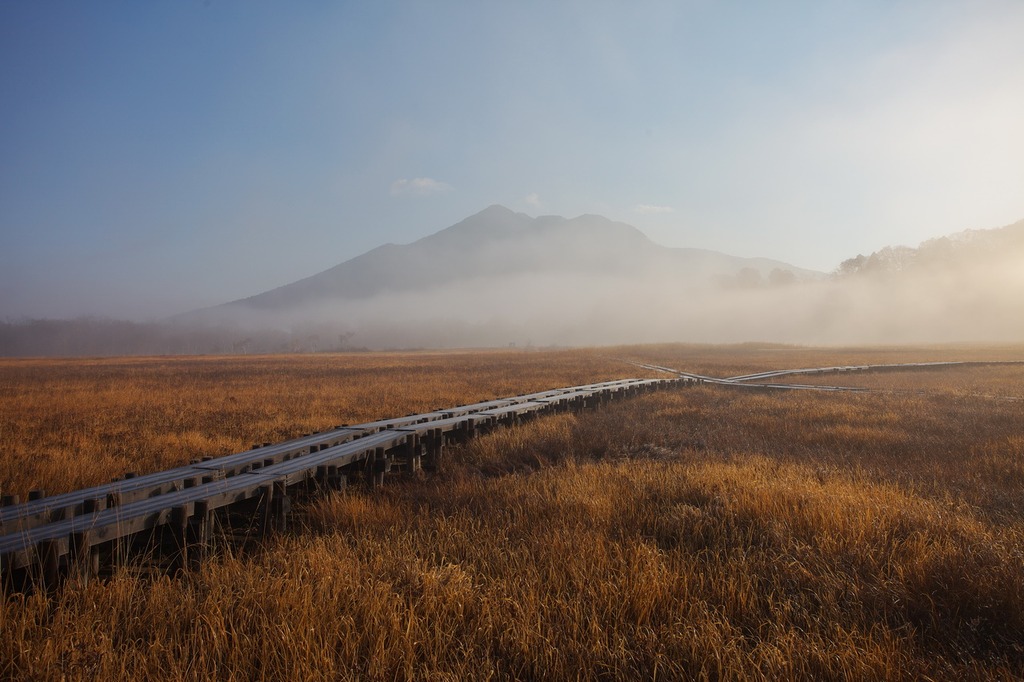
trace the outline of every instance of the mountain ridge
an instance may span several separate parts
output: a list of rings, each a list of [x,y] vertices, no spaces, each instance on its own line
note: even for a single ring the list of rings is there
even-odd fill
[[[385,244],[320,273],[256,296],[144,325],[108,320],[30,320],[0,325],[0,355],[64,355],[305,352],[329,350],[621,344],[675,342],[704,343],[768,342],[813,345],[954,343],[977,342],[1021,343],[1024,339],[1024,266],[1024,221],[989,230],[971,230],[922,242],[917,248],[890,247],[848,260],[830,276],[812,272],[803,279],[768,259],[741,259],[710,251],[668,248],[655,244],[636,228],[597,216],[530,216],[495,205],[450,227],[407,244]]]
[[[229,309],[280,310],[326,300],[359,300],[376,295],[422,291],[467,281],[553,272],[633,277],[648,275],[679,276],[692,286],[734,275],[746,267],[766,276],[774,269],[790,272],[797,278],[814,278],[823,274],[771,259],[738,257],[711,250],[667,247],[655,243],[636,227],[591,213],[571,218],[551,215],[532,217],[495,204],[455,224],[407,244],[385,244],[300,280],[237,300],[174,317],[183,320],[214,316],[216,311]]]
[[[240,337],[300,339],[306,348],[322,348],[325,339],[338,339],[331,347],[430,348],[522,344],[579,345],[680,341],[721,343],[758,340],[799,344],[947,342],[1024,339],[1024,317],[1019,314],[1024,288],[1024,222],[955,239],[930,240],[917,249],[893,248],[855,259],[860,265],[827,275],[768,259],[741,258],[713,251],[659,246],[633,226],[593,215],[531,217],[496,204],[449,227],[404,245],[386,244],[309,277],[251,297],[179,316],[173,321],[188,333],[223,328]]]

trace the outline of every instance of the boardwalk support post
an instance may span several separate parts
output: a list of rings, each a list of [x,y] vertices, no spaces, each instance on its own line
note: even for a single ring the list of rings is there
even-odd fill
[[[385,448],[381,447],[377,447],[374,451],[371,473],[372,475],[372,486],[378,488],[383,485],[385,473],[389,472],[391,467],[391,463],[386,454]]]
[[[271,524],[272,529],[278,532],[286,532],[288,519],[291,509],[291,501],[287,494],[287,489],[284,481],[277,481],[273,483],[271,496],[270,500]]]
[[[170,520],[171,532],[174,542],[176,552],[172,555],[169,568],[172,574],[187,567],[190,540],[189,525],[189,517],[187,506],[178,506],[171,510]]]
[[[411,434],[402,447],[405,467],[404,473],[408,477],[414,476],[422,470],[421,455],[421,443],[418,434]]]
[[[444,436],[441,428],[434,428],[429,431],[426,437],[426,453],[425,468],[431,471],[438,471],[441,467],[444,442]]]
[[[188,546],[195,549],[188,554],[189,565],[195,566],[208,555],[213,538],[213,512],[210,508],[209,501],[201,500],[195,503],[193,515],[188,523]]]
[[[40,542],[37,546],[37,560],[40,571],[41,585],[44,589],[49,590],[56,587],[59,575],[60,547],[60,542],[56,539],[48,539]]]

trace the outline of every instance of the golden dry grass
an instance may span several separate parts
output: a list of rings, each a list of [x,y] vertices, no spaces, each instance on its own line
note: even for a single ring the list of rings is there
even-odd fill
[[[10,596],[0,605],[0,676],[16,679],[759,679],[1020,679],[1024,672],[1024,403],[939,391],[929,395],[760,393],[704,387],[644,397],[580,415],[560,415],[489,434],[451,453],[449,469],[435,477],[391,483],[376,493],[356,488],[324,499],[305,510],[306,530],[276,538],[251,555],[223,554],[177,579],[146,577],[126,568],[108,582],[68,585],[52,595]],[[708,368],[751,364],[732,348],[725,358],[705,359]],[[817,358],[795,357],[792,366],[810,366]],[[583,367],[600,361],[585,353],[576,357]],[[985,377],[970,376],[970,385],[985,389]],[[650,361],[674,351],[652,348]]]
[[[50,495],[101,483],[129,472],[147,473],[186,463],[203,455],[219,456],[241,451],[256,443],[277,442],[344,423],[356,423],[533,391],[644,374],[634,368],[588,351],[480,351],[470,352],[340,354],[246,357],[195,357],[45,360],[0,359],[0,491],[25,496],[29,490],[43,488]]]

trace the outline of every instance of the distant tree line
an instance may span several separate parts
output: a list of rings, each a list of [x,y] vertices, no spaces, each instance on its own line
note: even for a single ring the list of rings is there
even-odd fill
[[[719,286],[725,289],[738,289],[742,290],[759,289],[767,287],[780,287],[799,283],[800,279],[793,271],[776,268],[772,269],[766,279],[758,269],[750,267],[744,267],[734,275],[721,275],[715,280]]]
[[[917,248],[902,246],[887,246],[867,256],[862,254],[843,261],[834,273],[836,277],[888,274],[925,269],[944,269],[967,266],[984,266],[994,260],[1019,257],[1024,253],[1024,220],[1012,225],[992,230],[969,230],[947,237],[942,237],[925,241]]]
[[[212,327],[188,326],[165,323],[145,323],[90,317],[67,320],[41,319],[8,320],[0,322],[0,357],[72,357],[140,355],[255,354],[321,352],[363,350],[352,345],[353,333],[330,325],[307,326],[290,330],[255,330],[224,326]]]

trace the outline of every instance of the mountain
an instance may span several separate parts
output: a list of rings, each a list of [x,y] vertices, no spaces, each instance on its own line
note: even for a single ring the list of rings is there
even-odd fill
[[[576,345],[671,341],[724,342],[759,340],[807,344],[901,343],[1024,340],[1024,316],[1020,315],[1020,301],[1024,299],[1024,221],[998,230],[966,232],[927,242],[916,248],[892,247],[845,261],[832,276],[765,259],[740,258],[712,251],[660,247],[635,228],[594,215],[532,217],[493,205],[455,225],[407,245],[388,244],[302,280],[240,300],[176,317],[174,327],[196,330],[228,330],[232,348],[266,348],[265,338],[287,339],[287,349],[489,346],[509,344]]]
[[[766,277],[773,271],[790,273],[797,278],[817,277],[821,274],[766,259],[746,259],[698,249],[672,249],[655,244],[636,228],[592,214],[570,219],[554,216],[530,217],[496,204],[448,228],[408,245],[386,244],[325,271],[281,287],[204,311],[204,315],[223,313],[236,314],[244,310],[285,312],[327,301],[359,300],[379,295],[433,290],[472,281],[475,286],[497,286],[510,278],[545,275],[644,278],[656,275],[695,285],[735,276],[746,267]]]
[[[647,315],[652,306],[668,310],[681,301],[704,302],[717,292],[820,280],[826,275],[769,259],[740,258],[708,250],[669,248],[654,243],[634,227],[592,214],[569,219],[557,216],[532,217],[494,205],[450,227],[406,245],[386,244],[310,277],[257,295],[171,318],[176,326],[249,330],[274,330],[309,339],[304,347],[338,347],[352,344],[369,347],[499,345],[514,341],[550,344],[576,344],[649,337]]]
[[[460,223],[408,245],[385,245],[311,277],[244,299],[184,314],[160,323],[137,324],[104,319],[0,321],[0,355],[67,355],[300,352],[364,348],[571,345],[665,342],[710,343],[760,341],[805,344],[907,344],[953,342],[1024,342],[1024,221],[993,230],[971,230],[927,241],[917,247],[893,246],[845,260],[831,276],[764,259],[744,259],[710,251],[662,248],[631,226],[590,215],[569,219],[553,216],[531,217],[494,205]]]

